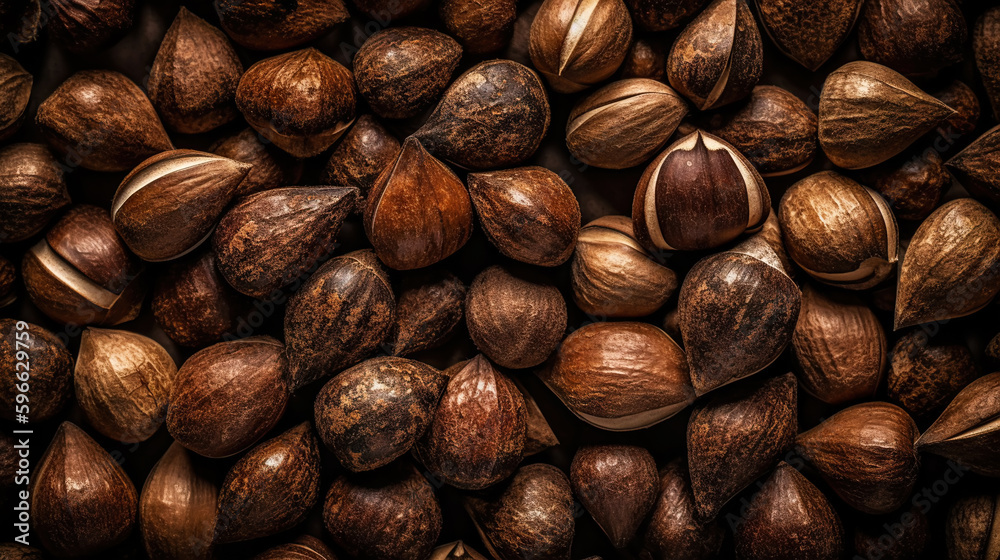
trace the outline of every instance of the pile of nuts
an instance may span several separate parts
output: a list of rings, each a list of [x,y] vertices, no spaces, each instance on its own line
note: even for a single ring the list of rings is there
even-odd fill
[[[13,534],[0,545],[0,559],[504,560],[635,559],[842,560],[998,560],[1000,553],[1000,371],[996,297],[1000,280],[1000,5],[953,0],[460,0],[220,0],[182,3],[123,0],[0,0],[0,505]]]

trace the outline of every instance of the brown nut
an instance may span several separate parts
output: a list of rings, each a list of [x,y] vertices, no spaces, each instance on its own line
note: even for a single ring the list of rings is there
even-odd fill
[[[303,535],[294,542],[278,546],[270,549],[254,557],[254,560],[337,560],[334,554],[325,543],[310,535]]]
[[[0,385],[0,403],[4,408],[4,418],[13,421],[18,407],[17,394],[29,393],[29,412],[27,416],[30,422],[40,422],[52,418],[65,406],[73,392],[73,359],[62,340],[48,330],[33,324],[3,317],[0,321],[0,367],[7,373],[6,382]],[[28,360],[17,359],[20,352],[27,352]],[[22,362],[27,363],[27,373],[24,366],[17,366]]]
[[[776,46],[787,56],[812,71],[816,71],[821,65],[829,59],[849,35],[859,15],[862,5],[862,0],[824,0],[816,2],[800,2],[796,0],[755,0],[762,25]]]
[[[45,5],[46,18],[43,24],[47,24],[50,36],[57,42],[74,52],[91,51],[110,44],[125,34],[132,26],[136,0],[54,0]]]
[[[909,157],[896,158],[872,168],[863,175],[865,182],[882,195],[898,220],[923,220],[936,208],[942,195],[953,180],[938,152],[929,150]]]
[[[356,95],[351,71],[312,47],[265,59],[253,65],[241,77],[236,93],[236,104],[248,123],[263,136],[291,155],[302,158],[318,155],[338,140],[355,119]]]
[[[441,346],[455,333],[464,315],[464,303],[467,293],[466,287],[458,277],[443,269],[427,269],[408,274],[403,277],[401,291],[397,301],[395,326],[387,342],[387,350],[391,355],[402,356]]]
[[[40,232],[51,220],[58,213],[71,202],[64,178],[63,169],[46,147],[40,144],[19,143],[0,148],[0,243],[15,242],[27,239]]]
[[[655,504],[659,491],[659,479],[655,462],[649,451],[641,447],[625,445],[597,445],[580,447],[574,456],[570,469],[570,480],[574,493],[604,532],[615,547],[621,549],[631,542],[643,521]]]
[[[29,73],[13,58],[5,54],[0,54],[0,141],[13,135],[20,127],[25,117],[33,83],[33,76]]]
[[[1000,497],[994,494],[978,493],[960,499],[953,504],[948,511],[945,529],[947,547],[950,560],[989,560],[991,556],[995,557],[1000,539],[1000,517],[996,513],[1000,506]]]
[[[693,496],[688,477],[686,465],[683,460],[678,459],[671,462],[659,472],[659,493],[643,538],[643,550],[640,556],[643,560],[710,560],[719,554],[725,534],[720,524],[715,521],[704,523],[697,518]]]
[[[447,544],[435,548],[428,560],[487,560],[484,556],[477,552],[462,541],[458,541]]]
[[[466,303],[466,323],[470,336],[477,347],[493,361],[502,366],[515,369],[537,366],[546,360],[562,339],[566,331],[567,319],[566,304],[559,290],[551,284],[536,282],[529,276],[518,274],[499,266],[493,266],[477,275],[469,288]]]
[[[212,145],[209,150],[216,155],[234,160],[241,163],[250,164],[252,167],[239,187],[237,196],[244,196],[277,187],[296,184],[302,175],[302,163],[267,142],[252,128],[246,128],[240,132],[225,138]],[[330,184],[343,184],[339,181]]]
[[[858,42],[862,54],[867,60],[887,66],[905,75],[927,75],[962,61],[968,33],[968,29],[960,5],[953,0],[873,0],[865,2],[858,23]]]
[[[626,0],[627,5],[633,17],[640,26],[649,31],[665,31],[677,27],[692,16],[698,13],[708,0]]]
[[[936,98],[957,111],[937,128],[941,135],[946,137],[950,134],[968,134],[975,130],[980,117],[980,105],[977,95],[968,85],[961,81],[955,80],[935,94]]]
[[[39,31],[43,26],[41,22],[41,0],[16,0],[0,3],[0,31],[11,43],[14,48],[18,48],[20,45],[33,43],[38,37]]]
[[[359,207],[363,211],[365,199],[373,187],[379,175],[392,164],[401,148],[401,143],[369,114],[360,116],[333,150],[323,170],[321,179],[325,184],[351,186],[358,188],[360,192]]]
[[[246,47],[257,50],[283,50],[306,43],[323,35],[337,24],[348,19],[349,14],[342,0],[300,0],[291,3],[280,0],[256,0],[252,2],[241,0],[217,0],[214,4],[222,27],[233,40]]]
[[[218,488],[209,475],[196,462],[196,458],[179,443],[174,442],[151,470],[142,489],[139,504],[139,520],[144,547],[150,560],[211,560],[213,532],[215,526],[218,495]]]
[[[925,332],[914,330],[901,337],[893,348],[888,380],[887,396],[907,410],[916,418],[924,417],[943,406],[980,375],[972,355],[965,344],[931,344]]]
[[[885,516],[862,518],[856,520],[853,540],[856,553],[863,558],[879,556],[885,560],[907,560],[920,557],[931,544],[931,525],[921,505],[914,505],[909,508]],[[892,542],[886,540],[887,526],[891,529]]]
[[[1000,202],[1000,139],[1000,125],[989,130],[960,152],[947,161],[946,165],[964,187],[973,195],[993,203]]]
[[[449,33],[455,36],[469,54],[481,54],[494,52],[500,50],[510,42],[517,16],[517,2],[513,0],[442,0],[439,9],[439,15]]]
[[[691,101],[698,109],[705,110],[719,107],[743,98],[750,94],[760,78],[763,68],[762,41],[752,14],[744,0],[714,0],[701,14],[685,27],[674,43],[667,60],[667,76],[672,87]]]
[[[648,37],[642,37],[634,40],[619,70],[618,76],[623,79],[642,78],[663,81],[665,75],[666,53],[665,45],[659,39]],[[632,14],[636,15],[633,9]]]
[[[17,272],[13,263],[0,256],[0,308],[10,305],[17,299],[16,287],[15,285],[18,279]]]
[[[992,373],[974,381],[961,390],[937,419],[920,437],[916,444],[920,451],[943,456],[955,461],[977,473],[990,477],[997,477],[1000,473],[1000,401],[1000,373]]]
[[[993,109],[994,118],[1000,119],[1000,70],[1000,27],[1000,7],[994,6],[979,16],[974,28],[972,42],[976,65]]]
[[[581,219],[579,205],[573,192],[557,174],[545,168],[534,166],[468,174],[469,193],[482,227],[490,240],[504,255],[519,261],[540,266],[557,266],[568,260],[576,244]]]

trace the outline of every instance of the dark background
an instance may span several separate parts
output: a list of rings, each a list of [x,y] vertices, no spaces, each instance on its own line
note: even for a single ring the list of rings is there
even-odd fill
[[[6,41],[0,47],[2,51],[13,55],[35,78],[28,118],[32,120],[38,105],[67,77],[81,69],[100,68],[118,70],[143,86],[161,40],[181,4],[217,27],[219,23],[209,1],[142,1],[132,31],[113,47],[83,56],[69,53],[44,38],[15,52]],[[546,141],[531,162],[561,174],[579,198],[584,222],[612,213],[630,214],[632,195],[643,166],[623,171],[593,169],[571,159],[563,141],[568,110],[586,93],[568,96],[549,93],[554,117]],[[528,386],[563,444],[525,461],[553,463],[567,472],[575,449],[582,443],[629,443],[649,448],[660,466],[684,454],[686,426],[690,409],[652,428],[628,433],[605,432],[577,420],[529,371],[510,372]],[[35,426],[32,453],[33,470],[55,429],[63,419],[77,423],[119,460],[140,491],[147,474],[172,441],[164,428],[143,444],[125,444],[104,438],[88,427],[77,405],[73,403],[57,418]],[[778,85],[795,93],[815,111],[824,77],[843,63],[860,58],[853,35],[819,71],[811,72],[781,55],[761,28],[765,51],[763,84]],[[995,303],[973,317],[950,321],[938,332],[929,333],[932,343],[967,342],[984,374],[995,368],[982,351],[997,329]],[[969,44],[964,62],[928,79],[914,80],[932,94],[957,77],[974,88],[983,106],[978,131],[963,137],[941,154],[945,160],[995,123],[975,68]],[[311,44],[350,68],[350,58],[366,37],[385,26],[349,6],[355,18]],[[111,195],[126,173],[100,173],[77,168],[65,176],[74,202],[110,207]],[[463,538],[480,552],[486,552],[461,504],[462,492],[446,486],[437,490],[445,514],[440,544]],[[949,486],[929,511],[933,532],[926,558],[944,558],[943,517],[950,502],[966,491],[997,487],[994,482],[967,473],[956,486]],[[464,248],[442,264],[468,282],[481,270],[493,262],[508,263],[478,231]],[[248,558],[271,546],[290,541],[303,531],[331,541],[321,528],[321,500],[305,524],[273,537],[218,548],[219,558]],[[635,551],[614,551],[589,515],[579,508],[573,558],[601,555],[606,558],[632,558]],[[847,547],[850,551],[855,524],[898,523],[899,514],[873,519],[845,506],[813,472],[805,471],[835,505],[847,530]],[[312,403],[321,381],[293,396],[287,413],[268,438],[312,417]],[[442,368],[477,352],[463,331],[445,349],[412,356]],[[154,323],[147,301],[139,319],[119,327],[149,335],[166,347],[180,364],[190,353],[171,342]],[[24,319],[59,333],[65,329],[36,311],[19,285],[18,301],[0,311],[0,315]],[[177,148],[206,149],[213,141],[240,131],[246,124],[242,119],[199,137],[171,134]],[[515,40],[504,56],[526,64],[526,33],[537,4],[522,3]],[[800,391],[800,431],[808,429],[837,410]],[[820,154],[812,165],[796,174],[766,179],[775,207],[785,189],[799,178],[833,166]],[[569,301],[571,331],[600,318],[587,317],[571,304],[567,264],[547,271]],[[913,493],[933,487],[947,468],[939,457],[924,455],[922,477]],[[367,245],[358,216],[345,223],[340,239],[343,253]],[[128,541],[100,558],[141,558],[145,556],[137,530]],[[401,139],[417,129],[425,116],[407,121],[381,121]],[[301,185],[315,184],[328,153],[307,161]],[[35,240],[0,246],[0,254],[16,263]],[[432,10],[392,24],[420,25],[442,29]],[[341,470],[332,454],[324,451],[323,491]],[[682,275],[702,254],[673,255],[668,265]],[[993,2],[966,2],[963,7],[971,31],[976,18]],[[770,376],[795,369],[788,352],[759,376]],[[43,141],[30,120],[10,142]],[[281,339],[282,312],[281,308],[257,334],[271,334]],[[275,53],[254,52],[235,45],[246,67]],[[220,479],[237,457],[206,462]],[[890,347],[901,333],[891,333],[891,311],[876,310],[887,331]],[[753,486],[742,497],[734,499],[721,515],[737,514],[742,501],[752,495]],[[932,132],[901,157],[908,157],[930,145],[937,133]],[[658,325],[675,303],[672,299],[660,312],[646,320]],[[456,75],[485,58],[466,55]],[[918,224],[900,221],[902,237],[908,239]],[[657,34],[667,49],[680,30]],[[722,557],[730,556],[732,530],[724,523],[728,534]],[[79,344],[79,332],[68,332],[74,355]],[[954,185],[945,198],[966,196],[960,187]],[[1,536],[10,541],[10,524],[4,521]],[[916,420],[924,430],[934,417]],[[4,506],[3,519],[10,518],[10,506]],[[873,302],[876,289],[863,296]],[[154,275],[164,264],[152,265]]]

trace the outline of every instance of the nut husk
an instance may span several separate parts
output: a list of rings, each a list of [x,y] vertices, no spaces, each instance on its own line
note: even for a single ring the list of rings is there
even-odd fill
[[[687,102],[668,86],[655,80],[637,78],[616,81],[600,89],[578,103],[570,113],[566,127],[566,144],[573,156],[587,165],[610,169],[625,169],[645,162],[667,142],[688,110]]]
[[[49,144],[69,161],[91,170],[114,172],[126,171],[158,152],[174,149],[152,105],[142,90],[127,77],[117,72],[102,70],[85,70],[72,75],[38,106],[36,124]]]
[[[815,71],[832,56],[849,35],[859,15],[863,3],[862,0],[823,0],[812,2],[800,2],[796,0],[756,0],[762,26],[780,51],[809,70]]]
[[[219,343],[199,351],[184,362],[176,375],[168,409],[166,422],[170,435],[187,448],[203,456],[217,458],[230,456],[250,447],[276,424],[285,410],[288,398],[287,365],[284,345],[269,336],[257,336],[239,340]]]
[[[695,397],[688,373],[688,364],[683,351],[666,333],[649,324],[634,322],[597,322],[585,326],[568,335],[555,354],[551,366],[536,373],[573,413],[588,423],[607,430],[624,431],[639,429],[654,425],[676,414],[693,402]]]
[[[568,260],[576,244],[581,219],[579,204],[573,192],[558,174],[542,167],[533,166],[468,174],[469,193],[480,222],[490,241],[506,256],[525,263],[541,266],[557,266]]]
[[[264,137],[289,154],[301,158],[314,156],[324,151],[341,137],[355,119],[356,93],[351,71],[312,47],[261,60],[249,68],[242,76],[236,91],[236,104],[248,123]]]
[[[44,12],[47,18],[40,24],[48,27],[50,36],[57,42],[73,52],[92,51],[112,43],[126,33],[132,26],[136,0],[52,0],[44,4]]]
[[[719,554],[725,534],[721,526],[715,521],[704,523],[697,518],[694,500],[685,463],[682,459],[676,459],[660,470],[658,496],[651,514],[643,539],[643,548],[640,558],[644,560],[710,560]]]
[[[835,414],[817,426],[799,435],[797,439],[797,451],[811,463],[830,486],[849,506],[868,514],[883,514],[892,512],[907,502],[919,474],[919,456],[914,446],[919,434],[916,424],[904,410],[895,405],[879,402],[868,402],[850,407]]]
[[[290,365],[289,381],[292,389],[296,389],[358,362],[378,347],[387,336],[394,322],[395,299],[386,272],[371,250],[360,250],[329,260],[308,278],[290,299],[285,315],[284,330]]]
[[[925,219],[937,206],[942,195],[952,181],[943,161],[937,151],[929,150],[909,157],[900,156],[870,169],[865,175],[864,180],[886,200],[897,219],[919,221]]]
[[[526,67],[510,60],[493,60],[477,64],[457,78],[446,91],[437,106],[424,124],[413,136],[431,153],[465,168],[476,169],[511,167],[530,157],[538,148],[549,126],[551,115],[547,96],[538,74]]]
[[[923,417],[945,405],[965,387],[979,376],[979,371],[966,344],[931,344],[925,332],[914,330],[903,335],[896,343],[892,351],[891,367],[889,371],[887,396],[907,410],[916,418]]]
[[[416,116],[438,99],[448,84],[462,56],[462,49],[454,39],[438,31],[417,27],[392,27],[375,33],[360,47],[353,60],[354,76],[359,92],[376,114],[382,117],[400,119]]]
[[[203,133],[234,120],[238,114],[234,103],[236,89],[244,67],[226,36],[216,28],[182,7],[164,37],[150,71],[147,88],[150,100],[168,127],[180,133],[191,134]]]
[[[894,326],[896,330],[906,327],[933,321],[941,321],[972,314],[987,305],[1000,290],[1000,220],[989,210],[974,200],[965,198],[953,200],[939,207],[920,225],[910,242],[901,264],[896,298]]]
[[[947,161],[946,165],[959,181],[972,195],[986,200],[995,204],[1000,202],[1000,158],[1000,126],[996,126],[986,132],[957,154]]]
[[[151,560],[210,560],[212,556],[212,543],[218,497],[218,487],[196,462],[194,457],[180,443],[174,442],[151,470],[142,489],[139,505],[139,518],[143,542],[147,554]]]
[[[136,443],[150,439],[164,422],[169,398],[177,368],[173,359],[161,345],[152,339],[129,331],[91,328],[83,331],[74,374],[76,399],[91,425],[103,435],[124,443]]]
[[[363,211],[365,198],[371,190],[381,172],[392,164],[401,148],[400,142],[371,115],[366,114],[359,117],[333,150],[323,170],[321,179],[325,184],[351,186],[358,188],[360,192],[359,207]]]
[[[13,58],[5,54],[0,54],[0,140],[4,140],[17,132],[24,120],[25,114],[30,98],[33,81],[33,76],[29,73]]]
[[[954,0],[872,0],[864,3],[858,24],[858,42],[862,54],[866,59],[889,67],[905,75],[917,75],[932,74],[941,69],[961,62],[968,34],[968,29],[959,4]]]
[[[953,504],[948,511],[945,532],[949,560],[991,560],[1000,556],[1000,499],[997,495],[980,493],[963,497]]]
[[[418,361],[395,357],[376,357],[361,363],[337,375],[324,386],[317,396],[314,407],[317,430],[325,445],[331,450],[343,466],[353,472],[368,471],[388,464],[409,451],[432,423],[439,398],[449,380],[437,370]]]
[[[16,398],[23,383],[27,382],[30,401],[28,418],[32,423],[48,420],[57,414],[67,403],[72,393],[73,381],[73,358],[63,343],[56,335],[40,326],[25,322],[22,329],[17,329],[18,321],[8,318],[0,318],[0,367],[5,373],[5,382],[0,385],[0,403],[3,407],[3,417],[11,421],[15,420]],[[24,373],[17,355],[19,351],[28,352],[28,374]],[[13,473],[9,480],[13,484]],[[28,333],[26,339],[22,333]]]
[[[667,60],[667,76],[672,87],[691,101],[698,109],[705,110],[719,107],[743,98],[750,94],[760,78],[763,68],[763,55],[761,38],[752,14],[744,0],[715,0],[697,17],[685,27],[674,43]]]
[[[252,2],[241,0],[215,0],[214,5],[222,27],[233,40],[248,48],[258,50],[283,50],[306,43],[323,35],[337,24],[348,19],[349,14],[342,0],[298,0],[294,2],[279,0],[256,0]]]
[[[649,451],[641,447],[625,445],[599,445],[580,447],[574,456],[570,469],[570,479],[573,491],[616,548],[621,549],[631,542],[644,519],[654,506],[659,492],[659,479],[655,462]]]
[[[222,217],[213,235],[212,242],[217,258],[218,269],[232,287],[241,293],[259,299],[269,298],[278,289],[303,276],[314,267],[319,259],[333,251],[342,221],[357,206],[358,190],[347,187],[292,187],[266,190],[243,198]]]
[[[518,369],[536,366],[545,361],[564,337],[568,318],[566,304],[560,292],[554,285],[537,281],[529,274],[521,274],[495,265],[478,274],[469,288],[466,303],[466,323],[470,337],[479,349],[494,362],[504,367]]]
[[[439,7],[439,15],[449,33],[454,35],[469,54],[483,54],[498,51],[510,42],[517,16],[517,2],[513,0],[442,0]]]
[[[408,274],[403,277],[401,291],[396,304],[396,319],[392,333],[387,341],[387,350],[391,355],[404,356],[425,350],[439,347],[455,333],[464,315],[464,303],[467,293],[466,287],[458,277],[444,269],[427,269]]]
[[[449,167],[430,154],[416,137],[406,138],[394,162],[383,170],[376,180],[369,194],[364,214],[365,232],[380,259],[393,269],[408,270],[430,266],[450,256],[464,245],[471,235],[473,226],[472,206],[468,192],[462,182]]]
[[[302,172],[301,162],[295,160],[286,153],[278,149],[264,139],[253,128],[246,128],[238,133],[227,137],[212,145],[209,150],[214,154],[253,166],[238,188],[238,196],[244,196],[273,188],[295,184],[300,179]],[[343,184],[338,181],[329,184]]]
[[[49,150],[43,144],[19,143],[0,148],[0,243],[16,242],[30,238],[41,231],[51,219],[71,202],[64,178],[63,170]]]
[[[873,398],[885,371],[888,357],[886,335],[875,313],[859,299],[851,294],[818,289],[808,284],[802,291],[802,304],[792,340],[793,351],[800,368],[799,381],[803,388],[821,401],[831,404],[841,404],[852,401]]]
[[[953,115],[955,111],[940,101],[924,92],[897,72],[879,64],[865,61],[855,61],[842,66],[828,75],[820,95],[818,136],[821,148],[835,165],[848,169],[857,169],[874,166],[901,152],[919,138]]]
[[[927,429],[917,442],[920,451],[933,453],[952,459],[979,474],[992,477],[1000,476],[1000,373],[992,373],[974,381],[961,390],[935,422]]]
[[[696,510],[700,518],[706,520],[715,518],[726,503],[756,479],[769,471],[793,446],[798,429],[797,416],[797,384],[794,376],[789,373],[770,379],[749,381],[717,396],[695,409],[690,418],[687,430],[688,466]]]
[[[1000,7],[992,7],[984,12],[977,20],[974,28],[972,42],[976,65],[992,106],[994,117],[1000,121]]]
[[[226,543],[253,539],[278,533],[301,523],[320,497],[320,454],[318,441],[307,421],[253,448],[228,471],[219,491],[217,521],[214,534],[214,543]]]
[[[125,472],[108,453],[80,428],[69,422],[62,422],[33,474],[33,484],[30,491],[32,528],[46,550],[59,557],[71,557],[92,555],[113,547],[126,539],[135,525],[138,497],[135,487]]]
[[[566,475],[557,468],[547,464],[533,464],[521,468],[499,496],[490,500],[473,497],[465,498],[465,508],[471,517],[487,549],[496,560],[517,560],[528,558],[539,560],[568,560],[575,530],[572,490]]]

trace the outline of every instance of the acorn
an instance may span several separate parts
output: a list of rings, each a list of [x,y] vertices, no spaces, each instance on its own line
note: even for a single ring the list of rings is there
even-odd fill
[[[61,557],[72,557],[93,555],[118,545],[128,537],[135,525],[138,498],[136,489],[126,473],[108,453],[80,428],[69,422],[62,422],[32,475],[33,483],[30,491],[32,528],[44,548],[52,554]]]
[[[990,210],[970,198],[951,200],[937,209],[920,225],[910,242],[900,267],[895,309],[895,330],[927,322],[947,320],[972,314],[987,305],[1000,290],[1000,221]]]
[[[997,421],[1000,416],[1000,373],[993,373],[977,379],[963,388],[931,426],[922,434],[917,442],[917,448],[922,452],[928,452],[951,459],[977,473],[990,477],[1000,476],[1000,425]]]
[[[696,515],[694,499],[691,489],[685,462],[681,459],[676,459],[660,470],[658,495],[643,537],[643,548],[640,557],[644,560],[711,560],[719,554],[725,533],[718,521],[701,522]]]
[[[93,51],[101,47],[109,45],[124,35],[132,26],[135,9],[135,0],[103,0],[96,2],[89,0],[53,0],[46,5],[44,11],[46,19],[40,24],[47,27],[53,40],[73,52]]]
[[[421,362],[397,357],[378,357],[363,362],[342,372],[326,383],[316,398],[314,407],[317,431],[325,445],[331,450],[343,466],[353,472],[368,471],[388,464],[409,451],[431,424],[440,396],[448,381],[439,371]]]
[[[264,139],[253,128],[245,128],[240,132],[222,139],[212,145],[208,150],[215,154],[241,163],[250,164],[252,167],[238,188],[238,196],[244,196],[273,188],[296,184],[302,175],[302,164]]]
[[[439,7],[439,15],[446,28],[462,45],[469,54],[481,54],[490,53],[500,50],[510,42],[517,16],[517,2],[513,0],[442,0]]]
[[[868,402],[850,407],[835,414],[817,426],[799,435],[797,439],[797,451],[818,470],[821,476],[847,505],[868,514],[884,514],[896,510],[908,501],[919,474],[919,456],[914,446],[919,434],[916,424],[904,410],[895,405],[879,402]]]
[[[993,109],[994,118],[1000,121],[1000,75],[998,71],[1000,67],[1000,17],[1000,7],[995,6],[986,10],[977,20],[974,29],[972,43],[977,67]]]
[[[979,101],[976,94],[968,85],[961,81],[955,79],[949,85],[935,93],[935,97],[957,112],[938,127],[938,131],[944,136],[949,132],[953,132],[964,135],[972,132],[976,129],[981,113]]]
[[[143,486],[139,503],[139,518],[143,543],[150,560],[210,560],[212,556],[212,543],[218,497],[218,488],[211,478],[196,462],[191,453],[175,441],[153,467]]]
[[[8,373],[7,382],[0,384],[0,405],[4,409],[3,417],[13,422],[18,405],[17,396],[27,392],[30,399],[28,419],[32,423],[45,421],[58,414],[69,400],[73,390],[73,358],[62,340],[53,333],[35,324],[8,318],[0,318],[0,368]],[[17,364],[23,361],[18,358],[18,352],[27,352],[27,374]]]
[[[950,560],[989,560],[996,555],[1000,534],[1000,518],[995,513],[1000,506],[1000,497],[991,493],[977,493],[960,498],[949,508],[945,528],[945,540]]]
[[[144,160],[160,152],[174,149],[150,101],[139,87],[127,77],[117,72],[102,70],[85,70],[72,75],[38,106],[36,123],[46,141],[69,162],[91,170],[112,172],[127,171]]]
[[[325,184],[351,186],[358,188],[360,192],[359,205],[363,212],[365,198],[371,190],[381,172],[392,164],[401,148],[400,142],[376,120],[370,115],[366,114],[359,117],[333,150],[322,172],[321,179]]]
[[[649,427],[678,413],[694,401],[695,396],[688,373],[688,364],[684,352],[666,333],[647,323],[629,322],[600,322],[589,324],[571,333],[562,343],[553,358],[551,366],[537,372],[538,376],[568,408],[582,420],[603,429],[614,431],[626,431]]]
[[[993,203],[1000,202],[1000,172],[996,169],[1000,163],[1000,126],[996,126],[986,132],[957,154],[947,161],[946,166],[958,179],[961,184],[973,195]]]
[[[622,445],[581,446],[574,456],[570,469],[570,481],[575,494],[616,548],[622,549],[632,541],[640,525],[655,504],[659,491],[659,479],[655,462],[649,451],[641,447]]]
[[[197,352],[183,363],[175,378],[166,420],[168,431],[173,438],[189,449],[205,457],[218,458],[231,456],[250,447],[276,424],[285,410],[288,398],[287,365],[284,345],[269,336],[257,336],[239,340],[219,343]]]
[[[447,270],[431,268],[404,275],[396,306],[396,318],[392,333],[386,341],[387,350],[391,355],[404,356],[441,346],[457,331],[464,314],[464,302],[468,291],[460,279]]]
[[[217,520],[214,533],[214,543],[226,543],[253,539],[278,533],[301,523],[320,497],[320,455],[318,443],[307,421],[253,448],[228,471],[219,491]]]
[[[846,39],[852,30],[859,15],[862,5],[862,0],[825,0],[819,3],[808,4],[790,0],[755,0],[762,26],[780,51],[809,70],[814,72],[829,59]]]
[[[964,388],[981,375],[966,344],[931,344],[926,333],[914,329],[900,337],[893,348],[888,377],[887,396],[893,401],[898,403],[916,418],[922,417],[944,406]]]
[[[510,60],[493,60],[477,64],[457,78],[448,88],[427,121],[412,135],[432,154],[462,167],[472,169],[505,168],[513,166],[532,156],[538,148],[549,126],[551,115],[547,95],[538,74],[526,67]]]
[[[490,241],[506,256],[525,263],[541,266],[557,266],[568,260],[575,246],[580,227],[580,208],[574,193],[558,175],[543,167],[532,166],[497,171],[470,173],[468,177],[469,193],[480,222]]]
[[[8,138],[17,132],[24,120],[26,111],[30,98],[33,81],[33,76],[29,73],[13,58],[5,54],[0,54],[0,141]]]
[[[650,79],[662,82],[665,76],[666,54],[665,46],[660,39],[649,37],[640,37],[635,39],[630,47],[625,59],[619,69],[618,76],[623,79],[631,79],[635,78]],[[634,8],[630,7],[633,17],[639,17]],[[630,0],[625,4],[638,4]]]
[[[919,221],[925,219],[937,206],[942,195],[953,182],[938,152],[929,150],[910,157],[901,156],[869,169],[862,179],[883,197],[897,219]]]
[[[567,323],[567,307],[559,290],[552,284],[536,281],[532,276],[511,271],[500,266],[492,266],[476,276],[469,288],[466,303],[466,323],[470,336],[479,350],[496,363],[504,367],[519,369],[537,366],[546,360],[563,338]]]
[[[349,14],[342,0],[300,0],[290,3],[279,0],[257,0],[251,4],[241,0],[215,0],[214,5],[222,27],[233,40],[248,48],[256,50],[285,50],[308,42],[325,34],[337,24],[348,19]]]
[[[55,216],[71,202],[64,178],[63,168],[43,144],[19,143],[0,148],[0,243],[23,241],[41,232]]]
[[[962,61],[968,30],[961,8],[955,0],[873,0],[864,4],[858,24],[858,43],[862,54],[866,59],[889,67],[905,75],[928,75]]]
[[[748,96],[760,78],[763,68],[762,41],[752,14],[744,0],[715,0],[685,27],[674,43],[667,60],[667,76],[672,87],[687,98],[700,110],[717,108]]]

